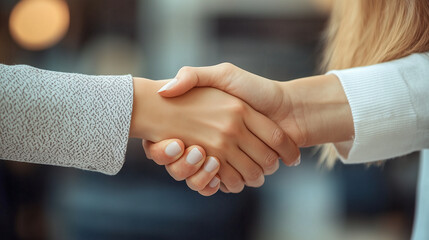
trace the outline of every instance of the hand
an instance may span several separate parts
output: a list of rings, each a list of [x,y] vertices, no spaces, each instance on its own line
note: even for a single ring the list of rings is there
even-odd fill
[[[280,133],[282,138],[287,138],[290,144],[287,146],[282,145],[277,147],[273,147],[279,154],[286,165],[293,166],[300,164],[300,156],[299,151],[295,146],[303,146],[302,142],[305,141],[302,132],[297,126],[295,119],[290,116],[291,105],[280,86],[279,82],[272,81],[268,79],[252,74],[230,64],[225,64],[216,65],[216,66],[199,68],[185,67],[180,70],[176,77],[177,80],[173,80],[163,87],[159,92],[160,95],[166,97],[173,97],[181,95],[196,86],[208,86],[220,89],[245,101],[249,104],[256,110],[264,114],[279,124],[282,128],[284,132]]]
[[[287,134],[300,147],[312,146],[330,142],[338,142],[350,140],[354,136],[353,121],[349,104],[339,79],[334,75],[323,75],[304,78],[286,82],[280,82],[267,79],[248,72],[228,63],[224,63],[215,66],[194,68],[195,67],[183,67],[176,76],[177,81],[171,81],[167,86],[160,90],[159,94],[165,97],[173,97],[181,95],[194,87],[210,86],[219,89],[237,97],[248,103],[251,107],[278,123]],[[283,159],[287,165],[291,165],[294,159]]]
[[[178,139],[168,139],[154,144],[148,140],[143,140],[143,146],[148,159],[153,159],[158,165],[165,165],[166,169],[173,178],[178,181],[186,179],[186,182],[189,188],[198,192],[204,196],[209,196],[214,194],[219,190],[220,182],[220,178],[217,174],[220,166],[219,162],[220,161],[213,157],[207,157],[206,161],[202,161],[196,165],[188,164],[186,159],[194,147],[197,147],[200,152],[205,156],[205,151],[201,147],[193,146],[184,149],[184,143]]]
[[[184,93],[195,86],[209,86],[217,88],[240,98],[248,103],[254,108],[276,121],[298,146],[303,147],[332,142],[346,141],[352,139],[354,134],[353,121],[349,104],[339,81],[335,75],[323,75],[300,79],[288,82],[277,82],[252,74],[230,64],[226,63],[214,66],[197,68],[185,67],[180,70],[177,76],[178,81],[172,81],[160,90],[160,95],[167,97],[173,97]],[[287,165],[294,166],[300,163],[299,157],[298,160],[283,159]],[[156,147],[149,144],[147,148]]]
[[[180,137],[188,147],[196,143],[206,149],[208,155],[216,157],[221,163],[219,175],[227,190],[233,192],[240,192],[244,186],[244,182],[249,186],[259,187],[264,181],[263,173],[271,173],[278,168],[278,155],[267,144],[279,148],[291,148],[290,140],[284,137],[280,128],[270,120],[261,114],[255,111],[238,99],[220,91],[208,88],[194,89],[185,95],[175,98],[161,98],[156,92],[166,81],[153,81],[135,78],[134,83],[135,88],[133,112],[130,130],[130,136],[146,139],[155,142],[169,138]],[[298,155],[297,151],[290,151],[289,155]],[[203,160],[201,150],[199,160]]]
[[[255,109],[265,114],[270,118],[278,123],[299,147],[311,146],[331,142],[340,142],[352,139],[354,134],[353,121],[349,104],[339,81],[335,75],[323,75],[300,79],[288,82],[277,82],[250,73],[230,64],[226,63],[214,66],[197,68],[185,67],[180,70],[177,76],[178,81],[172,81],[160,90],[160,95],[167,97],[172,97],[180,95],[192,88],[198,86],[209,86],[217,88],[240,98],[248,103]],[[285,163],[290,166],[299,164],[300,160],[293,161],[284,158]],[[147,148],[155,148],[155,145],[148,145]]]

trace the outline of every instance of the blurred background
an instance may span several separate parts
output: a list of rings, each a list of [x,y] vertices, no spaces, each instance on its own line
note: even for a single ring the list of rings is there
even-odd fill
[[[282,167],[275,175],[267,177],[265,185],[258,189],[248,189],[237,195],[219,193],[207,199],[188,189],[184,182],[175,182],[163,168],[146,159],[140,141],[130,139],[125,165],[118,175],[112,176],[66,168],[0,161],[0,239],[190,239],[248,239],[252,240],[303,239],[409,239],[414,215],[415,193],[418,163],[416,154],[393,160],[383,166],[345,165],[339,163],[330,171],[318,166],[316,149],[303,149],[303,163],[297,168]],[[211,1],[189,0],[129,0],[125,1],[105,0],[92,1],[80,0],[1,0],[0,5],[0,64],[26,64],[49,70],[93,74],[128,74],[155,79],[172,78],[183,65],[198,66],[211,65],[227,61],[260,75],[282,81],[316,74],[321,47],[320,40],[329,14],[330,0],[223,0]]]

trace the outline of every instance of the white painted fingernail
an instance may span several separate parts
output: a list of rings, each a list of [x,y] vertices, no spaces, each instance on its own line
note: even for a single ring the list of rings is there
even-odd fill
[[[194,165],[200,161],[201,161],[203,157],[202,153],[197,149],[199,148],[193,148],[188,154],[186,158],[186,161],[190,164]]]
[[[165,153],[169,156],[172,157],[176,156],[180,153],[181,153],[182,150],[179,144],[176,141],[172,141],[174,142],[169,143],[165,149]]]
[[[301,161],[301,154],[293,164],[294,167],[300,165]]]
[[[171,88],[179,81],[175,78],[171,80],[160,89],[159,88],[158,93],[171,89]]]
[[[205,171],[207,172],[211,172],[215,170],[219,165],[218,161],[213,157],[209,157],[208,161],[204,168]]]
[[[210,181],[209,186],[209,187],[214,188],[220,183],[220,179],[217,177],[215,177]]]

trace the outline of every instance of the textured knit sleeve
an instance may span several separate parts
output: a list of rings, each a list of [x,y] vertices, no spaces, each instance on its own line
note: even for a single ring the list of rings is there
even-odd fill
[[[133,98],[133,84],[131,75],[121,76],[93,76],[78,74],[53,72],[22,65],[10,66],[0,64],[0,159],[61,166],[70,167],[100,172],[111,175],[116,174],[121,168],[123,164],[128,140]]]
[[[429,147],[429,53],[412,54],[402,59],[370,66],[349,69],[329,72],[338,76],[346,94],[350,105],[354,121],[355,137],[353,141],[336,143],[335,146],[344,163],[360,163],[381,160],[399,156]]]

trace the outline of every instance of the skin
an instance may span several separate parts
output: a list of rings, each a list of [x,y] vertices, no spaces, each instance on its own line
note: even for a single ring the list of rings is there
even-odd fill
[[[278,124],[298,147],[307,147],[327,143],[351,140],[354,135],[353,119],[349,103],[339,80],[335,75],[322,75],[309,77],[286,82],[275,81],[261,77],[243,70],[229,63],[224,63],[216,66],[198,68],[188,67],[182,68],[177,75],[178,83],[168,90],[159,93],[165,97],[173,97],[181,95],[195,87],[204,87],[208,86],[222,90],[243,100],[256,110],[262,113]],[[146,151],[161,150],[157,144],[162,145],[161,142],[156,144],[146,144]],[[299,161],[292,161],[293,158],[286,158],[282,160],[289,166],[299,165]],[[278,150],[279,153],[288,154],[281,150]]]
[[[177,180],[186,178],[186,183],[192,190],[197,191],[204,196],[209,196],[214,194],[219,190],[220,184],[218,184],[214,187],[210,187],[209,184],[215,177],[221,178],[216,174],[219,170],[219,167],[210,173],[203,171],[196,166],[185,165],[180,171],[176,168],[172,167],[174,163],[182,162],[186,162],[187,155],[193,146],[189,147],[184,151],[184,146],[183,142],[179,139],[168,139],[154,144],[146,140],[143,141],[143,145],[148,159],[153,159],[156,163],[160,165],[164,165],[171,176]],[[165,153],[165,149],[169,143],[173,142],[173,141],[177,142],[181,147],[182,151],[175,156],[170,156]],[[205,150],[201,148],[202,152]]]
[[[276,132],[283,132],[278,125],[239,99],[224,92],[211,88],[199,88],[190,90],[187,94],[173,98],[163,98],[157,92],[167,81],[154,81],[142,78],[134,78],[134,99],[130,130],[130,137],[146,139],[153,142],[158,142],[164,139],[171,139],[179,137],[183,141],[177,141],[183,150],[183,156],[178,155],[170,159],[165,158],[156,160],[157,163],[166,163],[168,172],[177,180],[186,179],[189,187],[204,194],[208,183],[216,177],[222,179],[222,187],[231,192],[239,192],[244,188],[244,184],[254,187],[260,187],[264,182],[264,173],[271,174],[278,168],[278,154],[271,148],[281,146],[290,148],[290,139],[282,138],[278,139]],[[213,156],[220,164],[218,170],[208,173],[202,167],[205,163],[206,156]],[[186,161],[186,157],[193,148],[197,148],[202,155],[201,161],[195,164],[190,164]],[[150,151],[152,156],[158,157],[162,154]],[[169,142],[164,142],[160,149],[167,146]],[[295,145],[295,155],[300,154],[298,149]],[[190,146],[186,150],[183,146]]]

